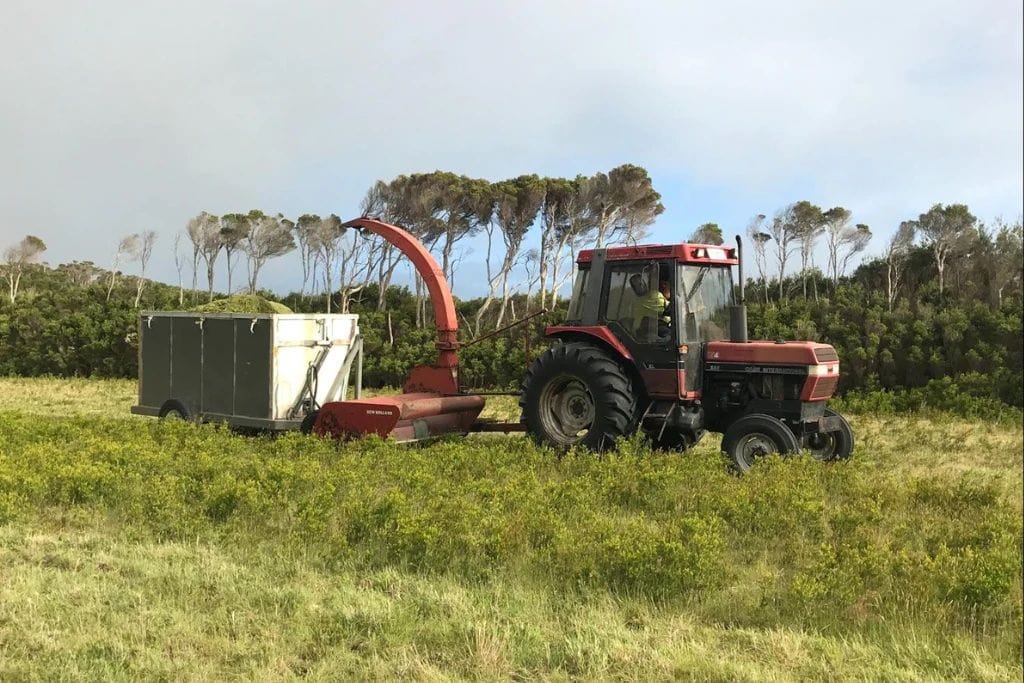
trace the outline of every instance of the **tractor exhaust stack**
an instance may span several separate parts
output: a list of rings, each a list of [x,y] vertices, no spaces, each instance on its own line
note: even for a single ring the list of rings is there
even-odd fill
[[[745,304],[745,288],[741,237],[736,235],[736,252],[738,264],[738,304],[732,306],[730,310],[730,339],[734,342],[744,343],[748,342],[747,317],[747,312]]]

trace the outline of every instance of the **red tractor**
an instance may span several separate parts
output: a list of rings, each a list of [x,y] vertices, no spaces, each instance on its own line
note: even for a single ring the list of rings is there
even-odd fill
[[[581,251],[578,258],[579,269],[565,322],[546,328],[546,336],[560,341],[533,363],[522,383],[520,401],[525,428],[536,441],[562,447],[579,444],[599,451],[640,428],[659,447],[684,450],[696,444],[708,430],[724,433],[722,447],[738,471],[747,471],[757,457],[773,453],[792,453],[804,448],[821,460],[843,459],[850,456],[855,441],[848,422],[825,404],[835,391],[839,376],[838,356],[832,346],[813,342],[748,341],[741,260],[741,242],[734,248],[695,244],[631,246]],[[735,303],[732,267],[739,266],[739,304]]]
[[[327,403],[308,415],[307,430],[340,438],[373,433],[406,441],[474,431],[527,431],[536,442],[562,448],[580,445],[597,451],[611,447],[617,439],[642,430],[658,447],[683,450],[695,445],[708,430],[724,433],[722,447],[738,470],[747,471],[758,456],[807,450],[821,461],[848,458],[855,440],[846,419],[825,406],[839,382],[839,363],[834,347],[816,342],[747,341],[740,239],[735,248],[694,244],[632,246],[582,251],[566,321],[546,329],[546,335],[557,342],[528,369],[518,396],[523,418],[516,425],[479,422],[485,398],[459,388],[457,322],[452,294],[436,261],[420,242],[401,228],[365,217],[346,222],[345,227],[375,233],[402,250],[412,261],[431,294],[437,333],[438,360],[412,370],[401,395]],[[739,266],[739,304],[735,303],[732,266]]]

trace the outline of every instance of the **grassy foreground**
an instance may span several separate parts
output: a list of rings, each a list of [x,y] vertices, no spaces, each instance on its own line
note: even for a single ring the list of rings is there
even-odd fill
[[[0,680],[183,678],[472,678],[790,680],[809,679],[888,680],[1021,679],[1022,432],[1019,425],[975,423],[946,417],[851,417],[859,445],[852,462],[826,467],[802,458],[770,461],[743,479],[726,474],[711,438],[686,455],[652,453],[636,441],[603,458],[576,452],[559,459],[516,438],[478,436],[407,448],[373,440],[341,445],[291,434],[277,439],[240,437],[210,426],[170,424],[125,416],[134,396],[134,383],[82,380],[0,380]]]

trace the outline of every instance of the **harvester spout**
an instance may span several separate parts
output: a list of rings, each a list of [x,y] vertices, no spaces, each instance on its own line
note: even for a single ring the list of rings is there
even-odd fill
[[[449,433],[466,433],[475,422],[484,406],[484,396],[460,394],[458,371],[458,324],[453,298],[442,269],[426,247],[414,236],[402,228],[369,217],[360,217],[342,224],[344,228],[353,228],[370,232],[383,238],[410,259],[427,288],[432,302],[437,333],[436,346],[439,355],[435,364],[413,367],[403,386],[403,393],[396,396],[326,403],[322,406],[314,423],[313,431],[319,434],[341,437],[375,434],[392,437],[402,441],[422,439]]]
[[[430,295],[433,308],[437,333],[436,346],[439,352],[437,366],[448,368],[458,367],[457,352],[459,345],[457,338],[458,322],[452,295],[441,267],[423,244],[406,230],[379,220],[366,217],[361,217],[342,223],[343,228],[355,228],[368,231],[378,235],[397,248],[410,259],[427,288]]]

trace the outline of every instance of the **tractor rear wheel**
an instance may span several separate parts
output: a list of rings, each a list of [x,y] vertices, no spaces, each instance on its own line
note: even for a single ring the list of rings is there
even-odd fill
[[[598,451],[610,448],[617,439],[628,434],[634,428],[637,399],[630,380],[623,367],[601,348],[584,342],[571,342],[553,346],[532,364],[522,383],[520,402],[523,422],[535,442],[561,448],[579,445]]]
[[[723,435],[722,449],[731,462],[734,469],[741,473],[749,471],[757,458],[775,453],[782,454],[795,453],[799,451],[800,445],[794,433],[779,419],[766,414],[750,414],[738,419],[729,426]]]
[[[807,437],[806,446],[813,458],[822,461],[846,460],[851,456],[855,442],[852,430],[846,419],[831,409],[826,408],[825,417],[837,417],[841,426],[837,431],[816,433]]]

